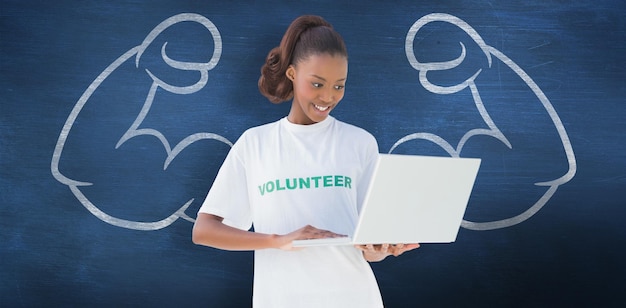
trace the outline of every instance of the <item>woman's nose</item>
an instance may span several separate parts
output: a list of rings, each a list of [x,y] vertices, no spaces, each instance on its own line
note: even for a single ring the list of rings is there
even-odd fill
[[[322,91],[324,92],[320,93],[319,99],[323,102],[326,103],[330,103],[333,101],[334,97],[333,93],[330,91]]]

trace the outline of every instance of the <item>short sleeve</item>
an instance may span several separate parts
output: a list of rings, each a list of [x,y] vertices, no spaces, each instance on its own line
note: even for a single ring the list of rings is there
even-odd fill
[[[212,214],[224,218],[223,223],[236,228],[244,230],[249,230],[252,225],[252,219],[248,195],[246,171],[245,165],[239,155],[241,144],[236,143],[228,154],[217,175],[215,180],[204,201],[198,213],[203,213]]]
[[[357,207],[358,213],[360,213],[371,181],[378,162],[379,155],[379,151],[378,146],[376,139],[372,136],[368,134],[370,137],[368,141],[365,145],[363,164],[363,167],[361,175],[361,179],[357,188]]]

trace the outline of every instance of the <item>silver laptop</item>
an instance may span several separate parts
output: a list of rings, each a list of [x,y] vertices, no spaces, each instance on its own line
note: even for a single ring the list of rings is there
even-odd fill
[[[356,228],[349,237],[302,240],[293,241],[293,247],[303,247],[333,245],[345,245],[394,243],[449,243],[455,241],[471,194],[481,161],[477,158],[461,158],[387,154],[380,154],[379,159],[362,208]]]

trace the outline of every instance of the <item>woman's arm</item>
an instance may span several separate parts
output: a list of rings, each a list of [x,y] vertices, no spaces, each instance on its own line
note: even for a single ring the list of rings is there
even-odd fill
[[[241,230],[224,224],[222,217],[204,213],[199,213],[194,224],[192,235],[192,240],[195,244],[213,247],[226,250],[253,250],[269,248],[278,248],[284,244],[277,235],[265,234]]]
[[[343,236],[333,232],[319,229],[309,225],[284,235],[266,234],[241,230],[224,224],[222,217],[204,213],[199,213],[193,228],[192,235],[192,241],[196,244],[227,250],[257,250],[261,249],[274,248],[286,250],[292,250],[292,240],[338,237]]]

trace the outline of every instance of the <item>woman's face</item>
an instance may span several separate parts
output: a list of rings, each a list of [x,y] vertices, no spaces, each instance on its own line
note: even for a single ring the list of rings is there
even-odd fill
[[[332,55],[325,53],[324,54],[312,55],[296,64],[289,67],[286,73],[288,78],[293,81],[293,86],[294,96],[291,109],[288,117],[289,121],[295,124],[300,124],[307,125],[323,121],[341,100],[344,95],[344,89],[347,77],[348,64],[346,57],[339,55]]]

